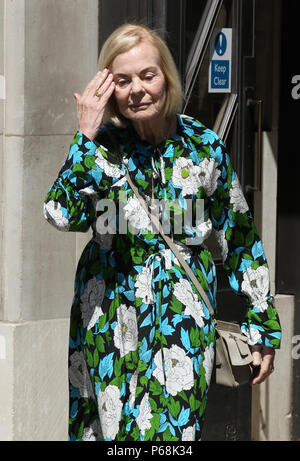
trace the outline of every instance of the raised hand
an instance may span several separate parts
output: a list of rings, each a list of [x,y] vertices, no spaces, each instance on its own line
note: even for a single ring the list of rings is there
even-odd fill
[[[111,74],[107,68],[102,71],[99,71],[87,86],[82,94],[74,93],[74,96],[77,102],[77,108],[78,130],[87,136],[90,140],[94,140],[99,130],[103,118],[105,107],[115,88],[112,72]]]

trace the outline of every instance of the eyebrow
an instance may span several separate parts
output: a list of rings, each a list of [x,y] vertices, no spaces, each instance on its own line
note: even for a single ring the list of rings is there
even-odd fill
[[[146,68],[141,70],[139,73],[142,74],[144,74],[150,71],[156,71],[157,69],[158,68],[154,66],[150,66]],[[117,73],[113,75],[115,76],[113,77],[123,77],[128,75],[125,73]]]

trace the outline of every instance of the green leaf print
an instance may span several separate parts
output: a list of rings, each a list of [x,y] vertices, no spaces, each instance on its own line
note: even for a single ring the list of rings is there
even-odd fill
[[[122,364],[124,360],[121,356],[120,359],[116,358],[115,357],[114,366],[114,372],[115,376],[120,377],[118,376],[122,376],[121,375]]]
[[[151,407],[151,410],[156,413],[157,413],[157,404],[155,400],[150,397],[149,396],[148,401]]]
[[[131,431],[131,435],[134,441],[136,441],[140,440],[140,432],[138,426],[135,426],[132,432]]]
[[[199,329],[197,328],[191,328],[190,335],[191,346],[194,347],[199,347],[200,345],[200,336]]]
[[[201,396],[203,397],[205,393],[207,385],[206,380],[205,373],[205,371],[204,367],[201,367],[200,370],[200,382]]]
[[[72,146],[76,144],[78,144],[78,142],[81,138],[81,134],[78,133],[73,139],[71,143],[71,147]]]
[[[238,226],[241,227],[250,227],[249,219],[247,213],[242,213],[236,212],[238,213],[232,212],[233,216],[233,218]]]
[[[93,360],[93,356],[89,349],[87,349],[86,352],[88,366],[91,368],[93,368],[94,361]]]
[[[255,270],[260,266],[260,262],[257,260],[256,260],[251,264],[251,268]]]
[[[198,277],[200,282],[202,286],[205,291],[209,291],[207,290],[209,289],[207,281],[204,274],[203,273],[203,272],[196,268],[197,277]]]
[[[94,156],[87,155],[86,157],[85,155],[84,161],[84,165],[89,169],[96,169],[95,158]]]
[[[166,167],[164,171],[165,171],[165,177],[166,181],[170,180],[172,177],[173,172],[173,168],[170,167]]]
[[[99,354],[97,349],[94,350],[93,359],[93,365],[95,369],[98,366],[99,362]]]
[[[137,179],[136,182],[139,186],[141,186],[144,191],[148,186],[149,183],[146,181],[141,179]]]
[[[197,410],[200,406],[201,402],[198,400],[196,400],[194,394],[191,394],[189,400],[189,404],[191,411],[193,411]]]
[[[178,314],[182,312],[183,308],[182,303],[173,295],[171,300],[170,307],[174,312]]]
[[[226,240],[230,240],[232,235],[232,228],[228,227],[225,233],[225,236]]]
[[[245,240],[245,244],[248,248],[249,247],[253,244],[254,240],[254,232],[252,229],[251,232],[250,230],[246,236]]]
[[[95,345],[94,338],[93,334],[91,330],[87,330],[85,337],[86,342],[88,346],[93,345]]]
[[[229,262],[230,268],[234,271],[236,271],[239,261],[239,255],[236,253],[235,253],[230,257]]]
[[[184,400],[184,401],[188,403],[188,399],[186,395],[185,391],[180,391],[179,393],[178,391],[178,396]]]
[[[234,233],[234,239],[233,241],[236,246],[243,246],[244,244],[244,238],[243,233],[238,230],[237,229]]]
[[[76,173],[85,173],[85,170],[83,166],[78,163],[74,165],[72,169],[73,172]]]
[[[264,323],[263,325],[271,329],[277,330],[280,329],[280,325],[279,325],[278,321],[274,320],[269,320],[265,322]]]
[[[105,327],[107,315],[107,313],[103,313],[105,314],[101,315],[98,321],[98,329],[101,330]]]
[[[162,387],[159,381],[155,378],[153,382],[152,380],[150,383],[150,392],[154,395],[158,395],[162,394]]]
[[[179,400],[175,401],[173,397],[172,398],[171,396],[170,401],[168,405],[168,408],[171,414],[174,418],[177,418],[181,409],[181,406]]]
[[[107,153],[104,149],[99,146],[97,149],[106,160],[108,157]]]
[[[148,382],[148,378],[145,376],[141,376],[140,381],[140,383],[143,385],[141,386],[147,387]]]

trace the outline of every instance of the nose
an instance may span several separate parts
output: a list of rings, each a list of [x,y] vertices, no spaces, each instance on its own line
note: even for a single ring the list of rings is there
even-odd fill
[[[142,83],[139,78],[136,78],[132,80],[131,89],[131,93],[135,95],[140,93],[143,92],[143,88]]]

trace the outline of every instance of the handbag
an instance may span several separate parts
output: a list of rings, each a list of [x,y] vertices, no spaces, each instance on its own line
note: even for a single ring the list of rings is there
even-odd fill
[[[217,384],[234,388],[252,382],[253,370],[251,364],[253,360],[251,351],[247,342],[247,337],[240,331],[240,327],[238,323],[224,321],[215,319],[215,312],[204,290],[190,267],[182,256],[171,238],[164,233],[162,226],[157,216],[150,212],[146,203],[138,191],[138,189],[131,179],[127,166],[119,153],[119,156],[126,169],[125,176],[134,193],[153,224],[156,231],[159,232],[188,275],[208,308],[214,321],[216,336],[215,378]]]

